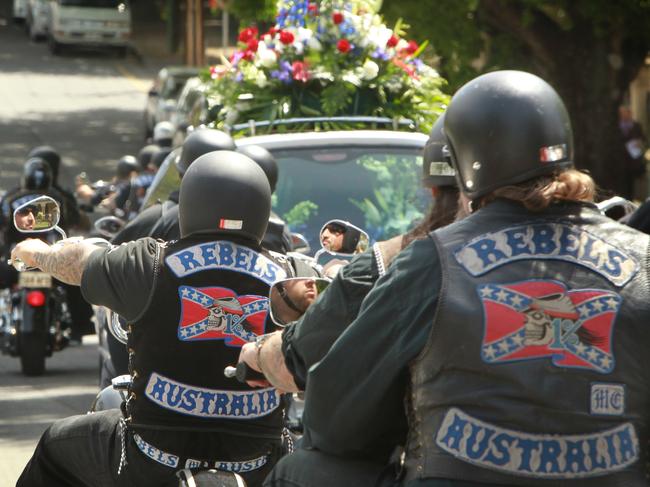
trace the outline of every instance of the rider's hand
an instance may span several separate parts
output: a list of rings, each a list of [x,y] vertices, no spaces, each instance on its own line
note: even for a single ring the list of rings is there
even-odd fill
[[[245,362],[248,366],[250,368],[258,372],[262,372],[259,367],[258,360],[258,351],[255,342],[249,342],[244,345],[241,350],[238,362]],[[272,385],[267,381],[261,381],[258,380],[254,381],[247,381],[247,384],[252,387],[269,387]]]
[[[29,267],[38,267],[34,259],[34,253],[47,253],[51,251],[50,245],[39,239],[26,239],[26,240],[19,242],[14,248],[11,253],[11,257],[12,261],[19,260]]]

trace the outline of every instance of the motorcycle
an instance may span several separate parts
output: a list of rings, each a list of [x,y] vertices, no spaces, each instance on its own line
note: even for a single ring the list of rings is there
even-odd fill
[[[70,343],[71,316],[67,305],[65,289],[48,274],[33,268],[27,268],[21,261],[10,262],[19,271],[18,284],[12,291],[6,291],[0,302],[2,307],[2,328],[0,332],[0,348],[2,352],[20,358],[22,372],[29,376],[42,375],[45,371],[45,360],[55,351],[63,350]],[[17,208],[14,212],[13,222],[18,231],[31,234],[55,231],[63,238],[53,245],[62,245],[79,240],[75,237],[68,240],[65,232],[58,226],[60,211],[58,203],[50,197],[43,196],[31,200]],[[97,244],[108,241],[101,239],[95,239]]]
[[[55,351],[63,350],[68,345],[71,319],[67,306],[64,288],[55,282],[49,274],[33,269],[26,269],[18,263],[13,263],[19,272],[17,287],[11,290],[5,290],[2,300],[3,314],[0,347],[3,353],[20,358],[22,372],[29,376],[43,375],[45,369],[45,359]],[[14,213],[14,224],[19,231],[25,233],[45,233],[55,229],[65,239],[65,232],[57,226],[60,216],[58,204],[51,198],[43,196],[30,201],[17,208]]]

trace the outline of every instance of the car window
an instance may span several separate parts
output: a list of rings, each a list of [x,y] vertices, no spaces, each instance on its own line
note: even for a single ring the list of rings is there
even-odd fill
[[[336,147],[316,149],[295,149],[274,152],[280,170],[279,181],[273,199],[273,207],[277,214],[286,221],[292,231],[303,234],[314,248],[319,248],[318,233],[324,222],[331,219],[344,219],[368,231],[373,240],[380,240],[400,234],[410,229],[415,221],[421,219],[430,202],[430,197],[420,187],[422,160],[419,149],[371,148],[356,148]]]

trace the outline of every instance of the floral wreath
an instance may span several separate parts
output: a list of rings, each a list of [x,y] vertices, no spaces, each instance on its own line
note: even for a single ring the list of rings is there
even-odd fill
[[[399,21],[394,29],[387,28],[378,12],[378,4],[369,0],[323,0],[319,3],[307,0],[279,0],[275,25],[261,34],[255,25],[242,29],[239,34],[237,50],[222,65],[212,66],[203,75],[209,81],[211,97],[221,107],[215,123],[218,128],[252,120],[272,120],[294,117],[361,115],[414,120],[422,130],[428,131],[449,98],[439,90],[445,82],[434,69],[418,58],[426,46],[404,38],[404,27]]]

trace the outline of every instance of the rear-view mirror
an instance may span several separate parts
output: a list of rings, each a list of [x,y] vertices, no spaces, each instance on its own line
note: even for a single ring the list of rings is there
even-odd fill
[[[272,321],[278,326],[283,327],[300,318],[311,305],[330,283],[329,279],[317,278],[310,278],[298,277],[281,280],[277,282],[271,287],[270,294],[270,307],[269,311]]]
[[[60,219],[60,209],[58,203],[53,199],[46,196],[42,196],[29,201],[18,207],[14,212],[13,216],[15,228],[19,231],[25,233],[33,233],[46,232],[55,228]]]

